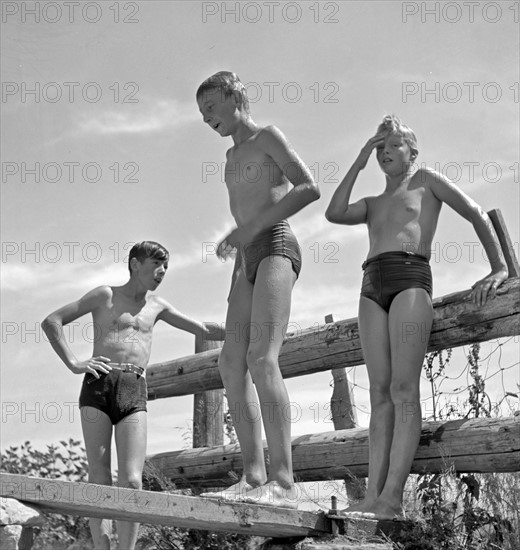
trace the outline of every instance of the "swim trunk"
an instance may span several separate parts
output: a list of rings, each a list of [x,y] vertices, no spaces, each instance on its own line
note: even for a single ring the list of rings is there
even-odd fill
[[[370,258],[363,263],[362,267],[364,273],[361,290],[361,295],[374,301],[388,313],[395,297],[402,291],[413,288],[423,288],[432,298],[432,278],[431,269],[427,258],[419,254],[397,251],[383,253]]]
[[[230,295],[234,285],[239,271],[242,270],[247,280],[253,284],[255,283],[258,267],[262,260],[271,256],[282,256],[287,258],[291,261],[293,270],[298,278],[302,264],[301,251],[298,242],[287,221],[282,220],[269,229],[258,234],[253,241],[243,246],[241,250],[237,250],[233,274]]]
[[[89,372],[84,377],[79,399],[79,408],[89,406],[97,409],[108,415],[113,425],[119,422],[126,417],[138,411],[147,411],[146,405],[147,399],[147,387],[145,378],[134,373],[113,369],[107,374],[101,374],[99,379]]]

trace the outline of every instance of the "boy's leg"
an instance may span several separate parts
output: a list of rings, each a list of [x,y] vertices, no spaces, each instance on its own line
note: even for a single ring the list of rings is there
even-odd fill
[[[138,411],[124,418],[115,427],[115,439],[117,452],[118,472],[118,486],[127,488],[142,489],[142,475],[146,452],[147,430],[147,413],[143,411]],[[118,547],[123,550],[133,550],[137,539],[139,523],[123,521],[117,521]]]
[[[265,483],[266,475],[262,438],[260,409],[251,376],[247,368],[246,358],[249,341],[249,332],[251,324],[251,305],[253,290],[253,286],[245,277],[243,273],[239,270],[229,301],[226,322],[226,336],[219,360],[219,370],[226,392],[229,409],[241,448],[243,463],[243,472],[242,479],[237,483],[218,493],[205,493],[200,496],[217,496],[230,499],[239,498],[246,490]]]
[[[384,309],[371,299],[361,295],[358,314],[360,335],[364,357],[369,379],[369,389],[371,409],[369,428],[369,471],[366,495],[364,499],[359,503],[350,506],[344,511],[350,513],[370,510],[382,490],[386,480],[388,470],[390,449],[392,442],[394,427],[393,405],[390,394],[391,372],[390,347],[390,341],[388,329],[388,315]]]
[[[419,391],[421,370],[429,339],[433,317],[433,310],[430,297],[424,289],[409,289],[397,295],[392,302],[389,314],[389,324],[392,364],[391,396],[394,406],[394,430],[387,477],[385,485],[377,501],[371,510],[376,517],[381,519],[392,518],[400,514],[403,490],[419,443],[422,420]]]
[[[247,357],[247,363],[258,392],[269,452],[269,471],[267,483],[261,487],[246,494],[248,500],[261,504],[278,506],[297,507],[296,489],[293,476],[291,446],[291,410],[288,394],[279,367],[278,358],[289,321],[292,289],[296,280],[290,259],[280,256],[271,256],[263,259],[258,268],[253,293],[250,342]]]
[[[111,468],[111,448],[112,422],[106,414],[95,408],[86,406],[81,408],[81,421],[88,464],[88,482],[104,485],[112,485]],[[91,533],[96,550],[110,550],[110,540],[112,528],[112,520],[95,518],[89,518],[89,522]]]

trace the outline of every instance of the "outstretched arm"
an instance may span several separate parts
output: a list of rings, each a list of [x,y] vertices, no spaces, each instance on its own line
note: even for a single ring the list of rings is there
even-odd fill
[[[177,310],[166,301],[161,298],[157,298],[163,308],[160,314],[158,315],[157,320],[161,320],[176,328],[190,333],[205,340],[215,340],[219,341],[225,339],[225,327],[217,323],[201,322],[190,318]]]
[[[351,193],[360,171],[364,169],[373,150],[384,142],[384,134],[378,134],[369,139],[359,154],[357,158],[336,190],[325,213],[327,220],[333,223],[351,225],[366,223],[367,209],[367,204],[365,199],[349,204]]]
[[[107,374],[111,369],[106,363],[110,362],[110,358],[102,356],[93,357],[83,361],[79,361],[72,352],[64,335],[63,327],[78,318],[86,314],[91,313],[106,301],[110,292],[109,287],[98,287],[76,301],[66,305],[47,316],[42,323],[42,327],[52,347],[68,368],[75,374],[90,373],[99,378],[98,371]]]
[[[485,304],[488,297],[494,298],[497,289],[508,276],[508,268],[497,236],[492,223],[486,212],[474,201],[444,176],[435,172],[430,172],[431,189],[436,197],[447,204],[463,217],[472,223],[476,233],[485,250],[491,266],[491,272],[473,285],[472,297],[475,303],[480,306]]]

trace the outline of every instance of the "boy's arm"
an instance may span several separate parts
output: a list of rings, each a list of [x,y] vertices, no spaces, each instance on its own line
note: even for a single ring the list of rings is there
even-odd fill
[[[315,182],[309,169],[289,143],[283,133],[274,126],[268,126],[262,130],[257,140],[258,146],[276,163],[293,187],[280,201],[274,204],[251,222],[251,231],[253,235],[271,227],[280,221],[293,215],[315,200],[319,199],[320,193],[318,186]]]
[[[66,305],[47,316],[42,323],[42,328],[55,351],[69,369],[75,374],[90,373],[99,378],[98,372],[107,373],[112,369],[106,364],[111,359],[101,356],[93,357],[85,361],[79,361],[72,352],[64,335],[63,326],[84,315],[93,312],[96,308],[105,303],[110,291],[108,287],[98,287],[76,301]]]
[[[156,298],[163,308],[157,317],[157,320],[161,320],[176,328],[193,334],[205,340],[215,340],[219,341],[225,339],[225,328],[217,323],[200,322],[192,319],[177,310],[162,298]]]
[[[484,305],[488,297],[493,298],[499,285],[508,278],[508,270],[499,241],[490,218],[480,206],[443,175],[432,171],[428,171],[428,176],[433,194],[440,200],[447,204],[463,217],[472,223],[476,233],[485,250],[491,266],[491,271],[487,276],[476,282],[473,286],[472,298],[477,305]]]
[[[376,147],[384,142],[384,135],[379,134],[369,139],[369,140],[363,148],[335,192],[326,211],[325,216],[327,220],[333,223],[352,225],[366,223],[367,213],[367,203],[365,199],[362,199],[353,204],[349,204],[351,193],[359,172],[364,169],[372,152]]]

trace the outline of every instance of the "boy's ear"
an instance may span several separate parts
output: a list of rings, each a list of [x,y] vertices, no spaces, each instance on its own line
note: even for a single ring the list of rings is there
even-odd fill
[[[131,272],[133,273],[136,269],[139,264],[139,262],[137,258],[133,257],[132,259],[131,257],[130,264]]]
[[[234,100],[234,104],[239,108],[241,109],[242,107],[242,97],[239,91],[234,90],[232,93],[232,96]]]

